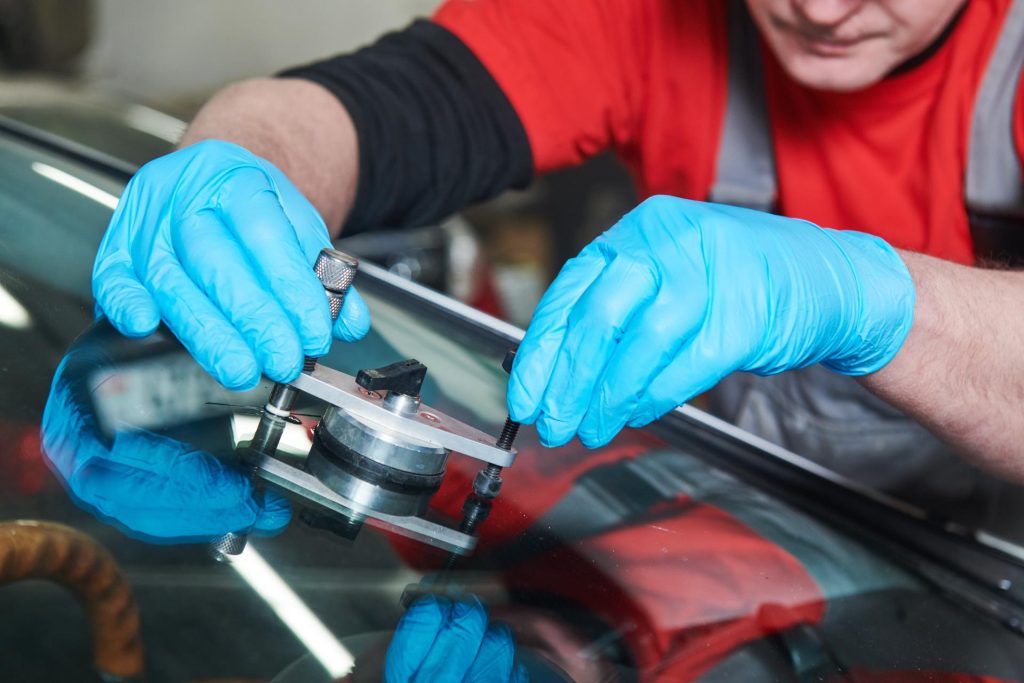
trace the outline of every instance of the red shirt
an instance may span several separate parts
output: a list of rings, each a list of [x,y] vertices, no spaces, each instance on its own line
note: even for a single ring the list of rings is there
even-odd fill
[[[724,115],[727,75],[726,2],[715,0],[447,0],[434,19],[460,37],[490,71],[518,113],[530,140],[536,171],[542,172],[576,163],[606,148],[614,148],[632,171],[642,195],[665,194],[705,200],[711,188]],[[924,64],[853,94],[815,91],[792,81],[765,47],[765,79],[778,175],[780,212],[825,226],[874,233],[898,247],[966,263],[974,260],[963,190],[972,107],[1010,0],[971,0],[948,40]],[[1024,148],[1024,107],[1018,92],[1015,137],[1019,154]]]

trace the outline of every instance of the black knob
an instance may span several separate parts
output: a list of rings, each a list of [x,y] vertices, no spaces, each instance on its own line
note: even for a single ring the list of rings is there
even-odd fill
[[[356,381],[358,385],[369,391],[386,391],[411,396],[418,396],[427,371],[427,367],[415,359],[409,359],[374,369],[364,369],[357,372]]]

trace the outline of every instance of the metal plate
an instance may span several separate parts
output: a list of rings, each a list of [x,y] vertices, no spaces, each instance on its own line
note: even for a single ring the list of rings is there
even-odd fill
[[[398,415],[383,408],[383,397],[359,387],[352,376],[324,366],[317,366],[313,373],[304,373],[291,385],[297,389],[339,407],[361,419],[395,431],[421,441],[440,446],[492,464],[508,467],[515,461],[516,450],[507,451],[494,445],[497,439],[423,404],[418,412],[410,416]]]
[[[463,555],[470,553],[476,546],[477,538],[421,517],[413,516],[395,516],[366,509],[331,490],[314,476],[274,458],[265,455],[259,457],[254,463],[257,476],[321,506],[347,516],[358,515],[365,516],[365,523],[430,545],[448,551]]]

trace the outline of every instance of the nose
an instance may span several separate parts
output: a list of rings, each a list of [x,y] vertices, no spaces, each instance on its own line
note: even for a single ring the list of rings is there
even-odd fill
[[[801,20],[809,24],[824,28],[836,26],[840,24],[859,9],[867,0],[793,0],[794,7],[797,15]]]

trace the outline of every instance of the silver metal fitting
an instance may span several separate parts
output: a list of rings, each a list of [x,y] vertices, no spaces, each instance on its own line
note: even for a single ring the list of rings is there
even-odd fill
[[[336,320],[340,313],[346,293],[355,277],[358,269],[358,260],[351,256],[340,251],[325,248],[319,253],[314,265],[314,272],[323,285],[327,293],[331,310],[332,319]]]
[[[393,413],[406,416],[413,415],[419,410],[420,405],[420,401],[419,397],[402,394],[393,391],[388,393],[383,402],[383,407]]]
[[[486,498],[495,498],[499,493],[503,483],[501,477],[494,477],[488,474],[486,470],[481,470],[476,473],[473,485],[473,491],[479,496]]]
[[[243,552],[247,544],[247,535],[240,533],[230,532],[211,541],[208,547],[212,557],[219,562],[229,562],[232,556],[237,556]]]

